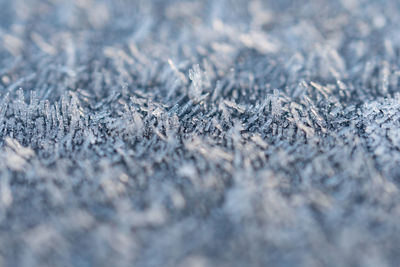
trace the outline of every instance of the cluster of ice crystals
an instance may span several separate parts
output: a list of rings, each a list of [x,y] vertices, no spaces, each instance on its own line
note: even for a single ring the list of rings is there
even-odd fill
[[[305,1],[216,0],[212,1],[116,1],[112,0],[82,1],[0,0],[0,266],[261,266],[395,266],[400,260],[400,194],[400,55],[400,5],[397,0]]]

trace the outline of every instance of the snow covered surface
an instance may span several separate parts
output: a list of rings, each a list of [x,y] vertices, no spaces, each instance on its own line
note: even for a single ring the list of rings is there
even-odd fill
[[[396,266],[400,260],[400,2],[396,0],[369,1],[365,0],[282,0],[278,1],[216,0],[192,1],[150,0],[0,0],[0,266],[195,266]]]

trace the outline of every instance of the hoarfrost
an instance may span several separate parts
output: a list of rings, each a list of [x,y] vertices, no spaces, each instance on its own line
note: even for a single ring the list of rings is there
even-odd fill
[[[400,228],[398,221],[400,209],[400,133],[399,3],[395,0],[379,1],[261,1],[257,0],[175,1],[61,1],[0,1],[0,165],[0,266],[185,266],[189,265],[208,266],[355,266],[359,265],[394,266],[399,262]]]

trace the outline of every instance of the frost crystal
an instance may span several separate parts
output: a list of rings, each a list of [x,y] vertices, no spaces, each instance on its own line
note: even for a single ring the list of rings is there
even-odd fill
[[[395,0],[282,1],[240,0],[189,1],[167,0],[117,1],[113,0],[83,1],[0,0],[0,266],[281,266],[397,266],[399,261],[400,239],[400,91],[400,2]]]

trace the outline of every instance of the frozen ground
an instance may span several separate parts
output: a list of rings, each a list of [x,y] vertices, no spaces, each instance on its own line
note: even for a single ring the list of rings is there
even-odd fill
[[[288,0],[274,1],[220,0],[197,1],[133,0],[0,0],[0,266],[78,266],[183,266],[396,266],[400,259],[400,1],[333,0]]]

